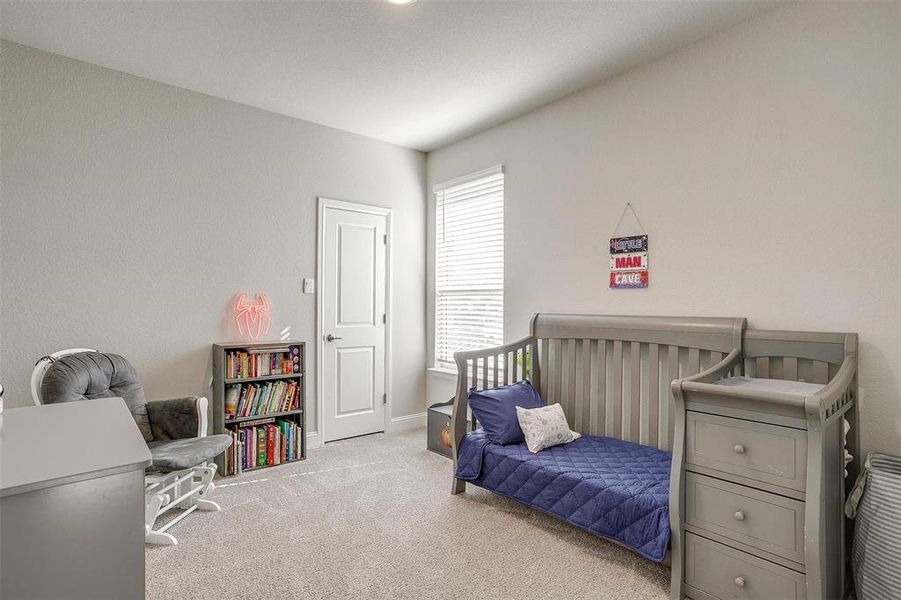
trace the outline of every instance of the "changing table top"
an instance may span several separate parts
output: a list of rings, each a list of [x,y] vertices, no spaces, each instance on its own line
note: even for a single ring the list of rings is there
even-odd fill
[[[739,387],[744,389],[757,390],[767,392],[774,392],[804,396],[812,395],[821,391],[825,386],[820,384],[778,379],[754,378],[741,376],[737,377],[729,377],[714,382],[715,385],[720,385],[730,387]]]
[[[94,400],[7,409],[0,414],[0,496],[7,496],[147,467],[151,464],[151,454],[122,398],[103,398]]]

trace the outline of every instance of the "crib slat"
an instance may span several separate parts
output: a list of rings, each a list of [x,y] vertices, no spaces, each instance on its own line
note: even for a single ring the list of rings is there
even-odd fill
[[[770,362],[768,357],[758,357],[756,360],[756,366],[755,377],[762,378],[769,378],[769,368]]]
[[[533,386],[537,386],[538,382],[534,380],[531,359],[531,354],[530,345],[525,345],[522,350],[523,356],[523,379],[532,382]]]
[[[757,377],[757,363],[756,359],[745,358],[744,363],[744,370],[743,374],[747,377],[753,378]]]
[[[470,387],[473,388],[473,387],[478,389],[478,376],[477,359],[470,359],[470,372],[471,380]]]
[[[813,375],[812,382],[815,383],[824,385],[828,383],[829,379],[829,367],[828,363],[821,361],[813,361]]]
[[[648,353],[648,364],[649,368],[648,383],[648,444],[654,447],[658,447],[659,409],[660,385],[659,376],[659,345],[650,343]]]
[[[568,341],[567,352],[568,365],[567,370],[569,382],[569,391],[566,397],[567,401],[566,410],[571,423],[574,421],[576,412],[576,400],[577,390],[579,386],[578,379],[578,369],[580,358],[579,349],[580,345],[580,341],[576,339],[571,339]]]
[[[576,378],[577,362],[576,349],[577,339],[569,339],[565,341],[565,349],[564,358],[565,366],[564,370],[565,376],[566,390],[563,396],[563,405],[564,411],[570,423],[574,421],[575,403]]]
[[[554,339],[551,343],[555,353],[553,371],[554,369],[554,385],[553,392],[554,402],[562,402],[563,366],[564,344],[562,339]]]
[[[528,348],[524,347],[520,349],[520,361],[519,359],[520,367],[520,379],[522,380],[529,379],[529,370],[527,349]]]
[[[528,347],[523,347],[522,352],[522,365],[520,368],[520,378],[525,379],[532,380],[531,369],[532,371],[532,365],[529,364],[529,351]]]
[[[628,417],[630,423],[629,438],[630,441],[638,442],[640,438],[641,398],[641,344],[638,342],[631,342],[630,359],[631,359],[630,374],[631,375],[629,410]]]
[[[527,379],[531,381],[531,373],[530,356],[528,346],[522,348],[522,379]]]
[[[469,373],[469,363],[465,361],[460,368],[462,370],[458,374],[460,381],[464,382],[468,381]],[[459,394],[459,382],[456,389]]]
[[[549,403],[548,384],[549,384],[551,367],[549,347],[549,340],[545,338],[540,340],[540,362],[544,369],[540,380],[539,389],[540,394],[545,401]]]
[[[529,373],[529,377],[535,387],[540,387],[541,375],[538,352],[538,344],[537,339],[531,342],[529,349],[529,358],[530,364]]]
[[[514,352],[514,361],[516,365],[517,381],[521,381],[525,379],[524,349],[518,347]]]
[[[672,394],[671,382],[679,377],[679,347],[671,345],[668,348],[668,353],[665,401],[663,405],[666,409],[666,416],[667,428],[665,432],[662,432],[661,438],[665,439],[665,443],[661,446],[665,448],[670,448],[672,444],[672,439],[675,423],[675,413],[674,400]]]
[[[518,361],[519,367],[520,380],[530,379],[528,373],[529,369],[527,349],[528,348],[524,347],[519,350],[520,354]]]
[[[492,381],[495,388],[499,386],[499,369],[500,355],[496,355],[492,357],[493,367],[493,379]]]
[[[798,359],[795,357],[785,357],[783,363],[783,378],[789,380],[794,381],[798,381]]]
[[[561,339],[560,342],[559,385],[559,393],[557,397],[557,401],[563,409],[565,414],[569,415],[568,408],[568,396],[570,389],[569,381],[570,379],[570,368],[571,362],[569,359],[569,340]]]
[[[529,345],[523,347],[523,378],[528,380],[531,382],[533,379],[533,372],[531,360],[532,355],[531,350]]]
[[[742,376],[744,373],[744,361],[740,359],[735,362],[733,367],[727,376]]]
[[[589,385],[589,413],[588,430],[590,435],[598,435],[598,425],[599,421],[598,414],[598,407],[601,400],[601,396],[598,392],[598,358],[598,340],[590,340],[588,352],[589,358],[589,371],[588,375]]]
[[[579,345],[579,340],[567,340],[566,349],[566,377],[569,381],[569,389],[566,395],[566,404],[564,410],[570,423],[575,422],[576,408],[576,391],[579,386],[578,374],[580,357],[578,349]]]
[[[582,386],[579,374],[581,369],[582,357],[581,348],[582,344],[580,340],[573,339],[567,341],[566,354],[567,359],[566,376],[569,381],[569,392],[567,395],[567,402],[563,412],[566,414],[566,419],[569,423],[570,429],[574,428],[581,406],[579,397]]]
[[[559,347],[556,339],[548,339],[549,344],[548,346],[549,352],[547,364],[548,364],[548,376],[546,403],[551,404],[559,402],[559,396],[557,392],[557,385],[560,375],[558,364]]]
[[[521,381],[527,378],[526,375],[525,351],[522,347],[516,351],[514,358],[516,365],[518,379],[516,380]]]
[[[592,387],[592,408],[591,433],[596,436],[605,434],[606,412],[606,359],[607,355],[606,351],[607,345],[605,340],[592,341],[591,373]]]
[[[582,341],[578,339],[573,339],[572,342],[574,349],[574,372],[572,388],[573,389],[572,418],[569,422],[571,428],[577,431],[581,431],[581,414],[583,405],[587,402],[583,399],[582,392],[582,381],[583,377],[582,362]]]
[[[582,433],[587,432],[589,428],[591,413],[591,354],[592,340],[586,339],[581,341],[581,355],[580,359],[581,371],[579,382],[580,394],[582,405],[578,410],[577,415],[577,421],[579,424],[576,430]]]
[[[519,353],[514,356],[516,364],[517,362],[518,381],[528,380],[534,384],[538,390],[538,382],[533,382],[529,372],[532,366],[526,363],[529,359],[526,348],[520,348]]]
[[[699,349],[695,348],[690,348],[688,352],[688,361],[687,365],[688,371],[687,375],[691,376],[696,374],[700,372],[700,353]]]
[[[648,420],[649,415],[650,391],[648,387],[649,383],[649,374],[650,368],[648,359],[649,349],[649,343],[642,343],[640,347],[640,368],[639,395],[640,399],[639,436],[637,442],[648,446],[649,427]]]
[[[488,357],[482,357],[482,363],[481,370],[482,368],[481,377],[481,389],[488,389],[489,387],[488,377],[489,377]]]
[[[802,382],[813,382],[814,378],[813,367],[813,359],[799,358],[797,360],[797,381]]]
[[[607,424],[608,435],[612,437],[621,438],[622,426],[623,364],[623,345],[621,340],[615,340],[613,343],[612,380],[613,386],[610,398],[610,418]]]
[[[784,379],[784,357],[771,357],[769,363],[769,377],[772,379]]]

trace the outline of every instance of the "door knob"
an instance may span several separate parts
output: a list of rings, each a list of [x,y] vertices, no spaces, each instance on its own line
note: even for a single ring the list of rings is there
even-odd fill
[[[326,337],[326,340],[330,342],[334,342],[333,341],[342,339],[341,337],[337,337],[332,334],[328,334]]]

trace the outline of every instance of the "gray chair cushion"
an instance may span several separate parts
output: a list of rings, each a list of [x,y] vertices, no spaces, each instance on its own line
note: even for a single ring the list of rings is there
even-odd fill
[[[152,441],[153,437],[148,418],[143,387],[132,365],[122,356],[97,352],[82,352],[61,357],[55,360],[46,372],[41,385],[41,393],[45,404],[111,397],[122,397],[132,414],[146,443]]]
[[[151,401],[146,404],[150,425],[154,440],[159,441],[188,438],[193,438],[197,436],[199,427],[198,406],[198,397],[192,396],[190,397]]]
[[[164,472],[175,471],[190,468],[211,460],[226,450],[231,444],[231,436],[224,434],[203,437],[150,442],[148,446],[152,456],[152,469]]]

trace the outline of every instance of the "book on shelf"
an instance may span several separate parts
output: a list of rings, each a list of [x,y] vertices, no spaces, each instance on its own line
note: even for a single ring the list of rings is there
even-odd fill
[[[225,475],[234,475],[242,473],[246,469],[277,465],[296,460],[302,456],[302,430],[298,424],[285,419],[276,419],[272,422],[226,430],[234,442],[226,453],[225,462]]]
[[[236,384],[227,385],[225,393],[225,420],[231,420],[237,418],[257,416],[263,416],[268,414],[299,410],[301,397],[299,381],[291,380],[282,380],[262,383]]]
[[[225,379],[238,379],[282,375],[301,374],[301,368],[300,345],[290,345],[279,351],[262,351],[258,352],[243,350],[228,351],[225,355]]]

